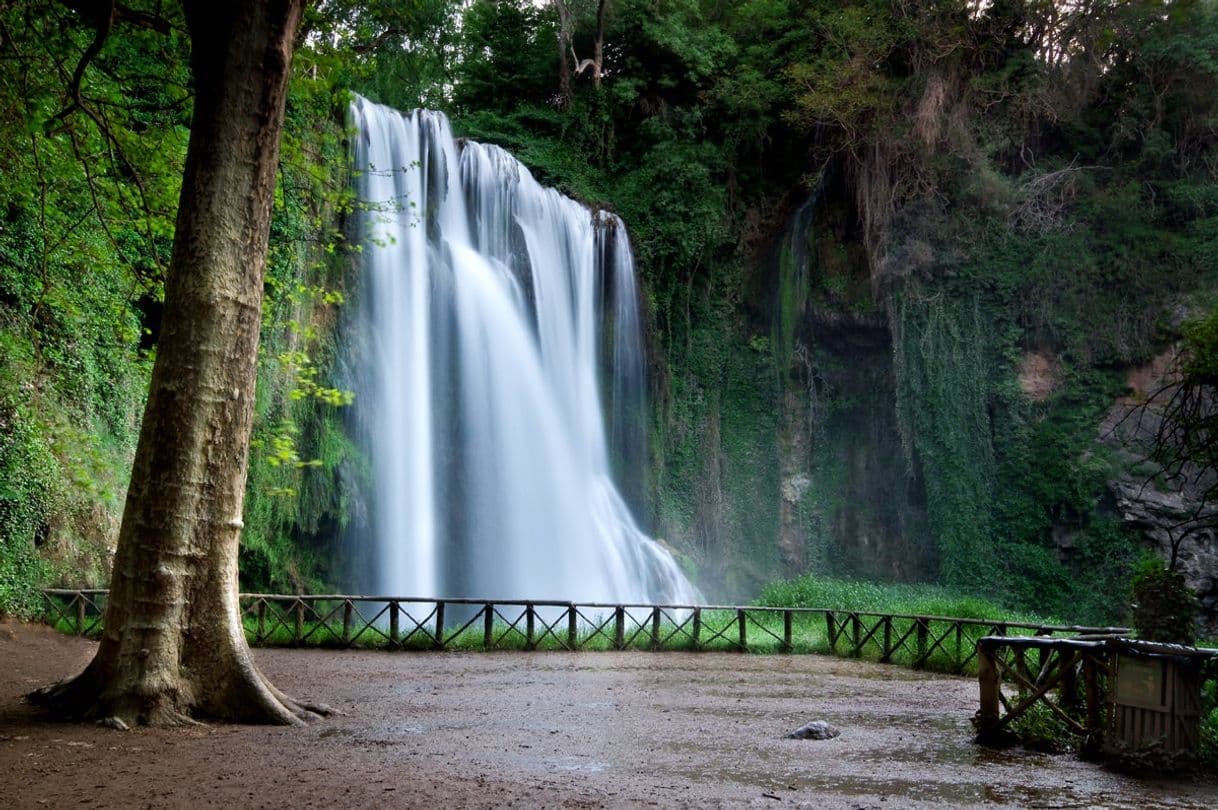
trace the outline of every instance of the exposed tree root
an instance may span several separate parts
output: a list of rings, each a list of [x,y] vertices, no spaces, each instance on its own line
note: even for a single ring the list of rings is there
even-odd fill
[[[276,699],[301,719],[306,721],[344,714],[343,713],[325,704],[319,703],[310,703],[289,697],[263,677],[264,684]]]
[[[96,675],[96,661],[78,676],[27,694],[28,702],[41,708],[52,718],[67,721],[94,721],[107,727],[124,730],[136,725],[164,727],[201,725],[200,719],[256,724],[297,725],[340,713],[325,704],[298,701],[282,693],[252,666],[241,667],[222,698],[208,692],[206,684],[193,685],[184,681],[175,687],[152,691],[135,681],[125,682],[122,688],[100,688],[103,680]],[[193,701],[187,697],[193,694],[206,695],[203,701]]]

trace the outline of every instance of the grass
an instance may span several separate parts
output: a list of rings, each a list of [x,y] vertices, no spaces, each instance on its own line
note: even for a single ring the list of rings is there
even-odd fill
[[[964,594],[938,586],[922,584],[885,584],[863,581],[835,579],[810,574],[793,579],[772,583],[763,589],[755,604],[783,607],[830,607],[837,610],[862,611],[923,616],[938,616],[971,619],[1052,625],[1070,624],[1054,617],[1013,610],[985,598]]]

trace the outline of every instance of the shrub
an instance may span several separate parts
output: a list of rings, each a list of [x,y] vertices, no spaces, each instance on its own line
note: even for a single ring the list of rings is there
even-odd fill
[[[1196,638],[1196,619],[1200,605],[1180,572],[1171,570],[1157,557],[1148,557],[1136,568],[1132,583],[1133,609],[1133,624],[1138,636],[1145,640],[1192,645]]]

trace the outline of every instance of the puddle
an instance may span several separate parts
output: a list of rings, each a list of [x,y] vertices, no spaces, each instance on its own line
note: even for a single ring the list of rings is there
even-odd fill
[[[576,773],[599,773],[608,769],[609,765],[603,762],[575,757],[561,757],[554,759],[547,759],[542,762],[543,767],[547,770]]]
[[[358,742],[376,745],[391,745],[404,744],[410,739],[426,734],[427,730],[424,726],[416,724],[394,724],[376,729],[375,733],[367,734],[361,734],[354,732],[344,732],[352,735]],[[335,733],[342,733],[335,729]],[[322,736],[326,736],[324,731]]]
[[[1017,748],[999,750],[986,748],[963,738],[949,739],[937,727],[954,727],[960,724],[942,720],[920,725],[923,738],[902,746],[850,748],[846,736],[825,742],[778,739],[758,741],[757,747],[727,755],[712,742],[668,744],[664,749],[677,755],[680,762],[664,771],[698,783],[728,783],[789,796],[797,801],[811,795],[834,795],[864,800],[931,803],[947,806],[1001,805],[1024,808],[1110,808],[1118,810],[1182,808],[1186,810],[1213,808],[1212,786],[1195,789],[1187,783],[1135,781],[1065,755],[1058,756]]]

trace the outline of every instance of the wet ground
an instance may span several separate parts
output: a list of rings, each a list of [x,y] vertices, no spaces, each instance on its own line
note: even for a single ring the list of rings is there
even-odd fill
[[[33,688],[76,672],[86,664],[95,645],[36,627],[0,623],[0,808],[83,807],[598,807],[603,806],[908,808],[994,806],[1050,808],[1218,808],[1218,783],[1211,779],[1161,780],[1122,776],[1067,755],[987,750],[972,743],[969,720],[978,699],[975,681],[817,656],[751,656],[726,653],[401,653],[275,649],[257,651],[258,663],[284,691],[337,707],[347,714],[300,729],[220,726],[193,729],[114,731],[99,727],[39,722],[19,696]],[[830,741],[784,740],[783,734],[815,718],[840,726],[842,735]]]

